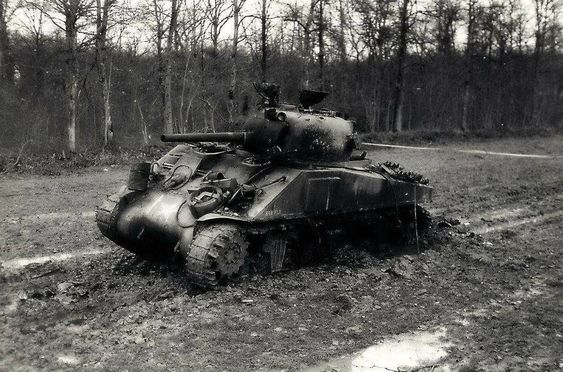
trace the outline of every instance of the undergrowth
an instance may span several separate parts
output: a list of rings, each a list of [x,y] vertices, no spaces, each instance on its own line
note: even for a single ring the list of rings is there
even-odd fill
[[[119,148],[100,152],[88,151],[73,153],[67,153],[63,152],[48,154],[29,154],[21,153],[0,154],[0,174],[5,173],[29,173],[45,175],[59,175],[65,171],[69,171],[96,166],[109,166],[128,165],[145,160],[149,161],[153,159],[158,159],[169,149],[164,146],[147,146],[136,150]]]
[[[362,137],[364,141],[373,142],[380,142],[392,144],[431,144],[429,143],[443,144],[465,142],[470,142],[475,139],[480,141],[489,139],[535,137],[544,137],[563,133],[563,128],[554,128],[535,127],[531,128],[509,129],[508,128],[496,129],[486,129],[467,131],[459,131],[424,130],[406,131],[396,133],[390,132],[374,132],[363,134]]]

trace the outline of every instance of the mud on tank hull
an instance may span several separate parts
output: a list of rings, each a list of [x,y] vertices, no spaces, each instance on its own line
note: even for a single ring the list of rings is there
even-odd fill
[[[322,247],[330,246],[335,233],[347,233],[361,226],[365,229],[376,229],[383,234],[394,231],[398,224],[413,219],[418,204],[430,201],[432,188],[408,178],[393,165],[374,164],[370,159],[336,163],[314,164],[272,164],[268,162],[261,163],[247,153],[220,149],[201,151],[185,145],[179,145],[154,164],[142,164],[132,169],[128,185],[109,197],[98,209],[96,216],[98,226],[104,235],[125,248],[142,256],[162,256],[179,254],[185,261],[187,271],[193,281],[203,286],[213,286],[222,281],[241,274],[256,272],[273,272],[316,260],[328,251]]]

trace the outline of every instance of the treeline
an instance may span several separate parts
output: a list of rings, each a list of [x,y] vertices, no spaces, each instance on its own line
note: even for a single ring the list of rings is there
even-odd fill
[[[409,0],[314,0],[291,4],[264,0],[207,0],[194,3],[182,0],[145,0],[132,7],[124,0],[64,0],[11,2],[0,0],[0,145],[4,148],[28,148],[36,151],[97,150],[110,146],[138,146],[155,142],[160,133],[226,130],[242,111],[257,104],[252,81],[278,82],[282,87],[282,100],[295,103],[300,88],[325,90],[331,94],[323,105],[349,113],[361,131],[441,130],[474,131],[484,129],[509,130],[562,125],[563,117],[563,70],[561,0],[535,0],[533,11],[526,12],[518,0],[434,0],[422,6]]]

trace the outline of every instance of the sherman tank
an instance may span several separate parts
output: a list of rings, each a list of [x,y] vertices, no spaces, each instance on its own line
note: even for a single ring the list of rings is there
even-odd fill
[[[278,271],[317,261],[330,253],[332,245],[343,237],[347,239],[368,233],[373,240],[403,233],[406,226],[417,231],[427,223],[427,216],[419,205],[430,200],[433,190],[421,175],[403,170],[399,165],[367,158],[366,153],[359,150],[353,122],[337,111],[311,108],[325,99],[326,93],[307,90],[300,91],[298,106],[279,103],[279,87],[271,84],[254,84],[263,99],[261,110],[235,121],[236,131],[212,133],[163,134],[161,141],[179,143],[157,161],[140,163],[132,167],[127,185],[108,197],[97,210],[96,219],[100,230],[106,237],[135,254],[145,257],[176,256],[183,260],[190,280],[200,286],[211,287],[237,276]]]

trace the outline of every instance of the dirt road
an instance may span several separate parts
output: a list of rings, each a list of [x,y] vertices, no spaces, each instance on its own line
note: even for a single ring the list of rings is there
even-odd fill
[[[427,175],[436,189],[434,201],[429,207],[434,215],[461,221],[451,227],[444,223],[425,238],[420,255],[411,246],[396,251],[368,253],[370,242],[360,247],[346,247],[330,262],[264,278],[254,277],[211,292],[200,293],[185,282],[181,268],[173,264],[152,264],[140,261],[101,237],[93,221],[93,210],[106,193],[117,189],[128,174],[124,167],[92,168],[59,176],[3,175],[0,181],[0,370],[84,369],[117,370],[297,370],[312,366],[314,370],[347,369],[337,362],[325,362],[386,340],[433,331],[443,345],[441,359],[426,367],[428,371],[444,368],[551,370],[563,368],[563,158],[515,157],[485,154],[479,151],[549,155],[562,155],[563,136],[548,138],[492,141],[443,147],[444,151],[428,151],[403,148],[383,148],[372,151],[370,156],[382,161],[391,160]],[[462,148],[479,152],[446,151]]]

